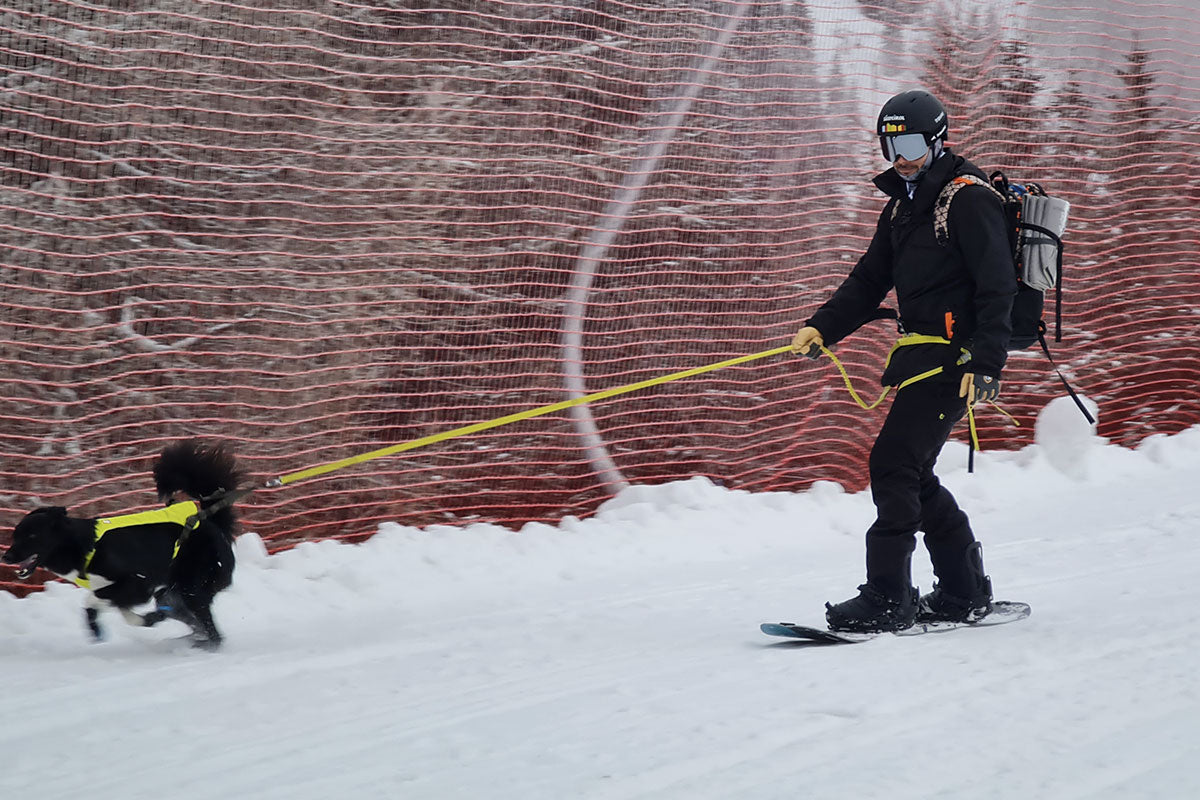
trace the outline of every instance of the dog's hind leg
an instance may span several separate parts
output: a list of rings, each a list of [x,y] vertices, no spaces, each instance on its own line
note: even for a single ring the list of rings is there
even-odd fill
[[[154,610],[142,615],[142,626],[151,627],[167,619],[172,618],[175,604],[171,589],[161,589],[156,594],[155,598],[156,606]]]
[[[167,618],[168,615],[162,611],[157,609],[146,614],[140,614],[130,609],[123,608],[119,609],[125,620],[130,625],[136,627],[151,627]]]
[[[196,622],[194,628],[195,636],[192,643],[196,647],[212,651],[218,650],[222,642],[222,637],[215,624],[210,608],[207,605],[193,609]]]
[[[211,650],[219,649],[222,638],[213,619],[210,606],[211,600],[198,597],[176,587],[170,587],[161,592],[157,598],[158,607],[152,614],[161,619],[167,617],[182,621],[192,629],[191,639],[195,647]]]
[[[169,618],[169,614],[161,609],[156,609],[140,616],[140,623],[143,627],[151,627]],[[135,625],[139,623],[130,623]]]
[[[175,587],[164,589],[156,598],[157,609],[146,616],[155,618],[153,624],[168,618],[176,619],[185,623],[190,627],[195,628],[197,624],[196,619],[181,593]]]

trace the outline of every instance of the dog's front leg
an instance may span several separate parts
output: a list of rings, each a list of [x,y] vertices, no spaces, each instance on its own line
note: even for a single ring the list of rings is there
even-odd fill
[[[99,606],[93,602],[89,602],[85,608],[85,622],[95,641],[102,641],[104,637],[103,630],[98,621],[99,613]]]

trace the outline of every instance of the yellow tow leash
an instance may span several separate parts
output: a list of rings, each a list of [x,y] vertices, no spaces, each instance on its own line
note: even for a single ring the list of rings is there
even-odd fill
[[[865,410],[871,410],[879,406],[893,388],[901,389],[942,372],[944,367],[937,367],[904,380],[896,387],[888,386],[874,402],[867,404],[856,391],[846,370],[838,358],[823,344],[819,346],[821,352],[829,358],[840,373],[848,392],[858,405]],[[897,350],[902,347],[926,344],[952,344],[949,340],[938,336],[915,334],[909,334],[902,337],[894,344],[885,361],[884,369],[886,370]]]
[[[642,389],[789,352],[793,349],[788,345],[772,349],[613,388],[589,394],[585,396],[530,409],[491,420],[472,424],[321,465],[283,475],[268,481],[264,487],[273,488],[315,477],[368,461],[397,454],[524,420],[565,410],[575,406],[595,402]]]
[[[940,366],[907,379],[895,387],[886,387],[880,396],[873,402],[869,404],[857,393],[844,366],[831,350],[819,344],[820,352],[828,357],[840,373],[848,391],[857,404],[864,410],[871,410],[877,407],[887,396],[893,388],[898,390],[943,372],[944,368]],[[951,344],[950,340],[938,336],[915,334],[908,334],[900,338],[893,347],[885,362],[885,369],[899,347],[923,344]],[[972,450],[981,451],[972,404],[968,403],[966,412]],[[1014,426],[1020,427],[1020,424],[1014,417],[992,400],[988,403],[1010,420]]]
[[[264,483],[262,488],[276,488],[323,475],[362,463],[496,428],[516,422],[562,411],[580,405],[597,402],[631,392],[794,351],[791,344],[605,390],[576,398],[534,408],[486,421],[475,423],[279,476]],[[868,404],[856,391],[844,366],[829,349],[821,344],[820,349],[838,369],[851,396],[860,407],[867,410],[876,408],[886,397],[893,387],[889,387],[873,402]],[[939,337],[912,334],[902,337],[889,353],[885,367],[899,347],[929,343],[950,344],[949,340]],[[939,367],[907,379],[895,388],[900,389],[944,371]],[[979,449],[973,414],[969,406],[967,411],[973,447]],[[1017,425],[1016,420],[996,406]]]

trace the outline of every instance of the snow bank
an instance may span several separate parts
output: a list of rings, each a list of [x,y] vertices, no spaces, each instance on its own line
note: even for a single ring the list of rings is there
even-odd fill
[[[24,600],[0,593],[0,658],[9,724],[0,729],[0,796],[162,798],[164,785],[178,800],[323,800],[332,796],[406,798],[794,798],[817,800],[881,796],[986,800],[1200,796],[1200,775],[1193,768],[1200,715],[1200,670],[1196,660],[1200,503],[1200,427],[1125,451],[1078,429],[1073,406],[1044,413],[1038,443],[1018,453],[983,452],[968,476],[965,445],[948,445],[939,471],[972,516],[999,597],[1032,604],[1030,620],[997,628],[825,649],[798,648],[758,634],[759,621],[820,621],[824,601],[845,599],[862,579],[863,533],[874,516],[869,496],[821,482],[805,493],[749,494],[697,480],[629,488],[590,517],[513,531],[487,525],[415,529],[387,523],[365,544],[309,543],[270,557],[253,533],[238,539],[238,576],[214,609],[228,639],[221,654],[194,653],[175,641],[177,622],[143,631],[109,618],[110,640],[90,645],[83,630],[80,589],[59,582]],[[928,587],[929,565],[918,553],[913,578]],[[940,744],[932,754],[916,749],[931,731]]]
[[[753,493],[721,487],[702,477],[654,486],[632,486],[601,506],[591,519],[568,517],[555,526],[535,522],[518,531],[487,524],[414,528],[385,522],[366,543],[353,545],[330,541],[306,543],[272,556],[254,532],[237,540],[238,568],[234,587],[218,599],[219,613],[235,606],[288,617],[305,608],[323,613],[402,604],[408,607],[470,606],[482,595],[503,596],[519,585],[522,592],[546,591],[585,577],[639,569],[644,565],[668,566],[731,561],[803,543],[818,552],[832,543],[849,542],[848,549],[861,547],[861,536],[874,517],[868,490],[849,495],[837,484],[821,481],[804,493]],[[967,447],[955,441],[947,444],[937,471],[984,533],[989,527],[986,516],[1018,498],[1053,505],[1059,497],[1075,497],[1088,492],[1081,480],[1127,481],[1129,489],[1176,471],[1200,469],[1200,425],[1173,437],[1151,437],[1135,452],[1105,443],[1068,398],[1059,398],[1038,415],[1035,445],[1018,452],[985,451],[977,456],[975,475],[966,474]],[[49,627],[74,627],[82,590],[56,582],[45,592],[20,601],[0,592],[0,637],[11,643]],[[153,632],[135,631],[127,635],[150,636]]]

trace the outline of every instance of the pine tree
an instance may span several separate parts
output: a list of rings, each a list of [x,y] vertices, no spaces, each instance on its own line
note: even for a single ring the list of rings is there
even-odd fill
[[[1137,421],[1121,431],[1128,442],[1162,428],[1155,414],[1176,408],[1180,395],[1193,389],[1193,381],[1162,366],[1164,339],[1179,341],[1194,340],[1196,329],[1194,275],[1197,215],[1195,205],[1187,200],[1186,189],[1189,158],[1187,113],[1159,99],[1156,89],[1158,78],[1151,68],[1150,54],[1135,40],[1122,68],[1116,72],[1120,88],[1111,98],[1111,124],[1096,131],[1098,164],[1095,171],[1106,176],[1105,183],[1093,188],[1104,213],[1100,222],[1107,232],[1099,268],[1104,274],[1103,302],[1110,316],[1106,321],[1109,335],[1119,337],[1127,371],[1109,392],[1113,407]],[[1124,325],[1114,326],[1111,311],[1126,308]]]
[[[866,18],[884,25],[899,27],[906,27],[916,23],[929,0],[858,0],[859,10]]]
[[[958,20],[941,14],[936,18],[931,37],[930,53],[922,63],[921,84],[943,103],[949,117],[950,132],[949,143],[965,153],[974,153],[974,145],[985,138],[980,125],[983,116],[979,101],[982,88],[987,84],[986,65],[989,52],[995,45],[994,40],[987,38],[971,40],[963,32],[973,30],[988,30],[989,26],[983,24],[974,13],[967,20]]]
[[[1037,94],[1042,79],[1033,69],[1026,42],[1013,39],[1006,39],[998,43],[997,68],[990,77],[986,93],[986,112],[984,129],[1000,151],[1000,158],[1005,162],[1028,169],[1030,158],[1044,141],[1044,133],[1041,129],[1040,116],[1035,104]]]
[[[1096,186],[1090,183],[1089,178],[1097,169],[1096,104],[1089,94],[1084,91],[1077,72],[1070,72],[1064,85],[1052,94],[1046,110],[1045,143],[1030,159],[1031,167],[1044,182],[1046,190],[1069,201],[1072,205],[1068,233],[1072,264],[1080,269],[1072,283],[1089,280],[1091,274],[1090,265],[1095,264],[1107,233],[1107,226],[1099,217],[1106,213],[1098,209]]]
[[[1137,217],[1162,203],[1161,190],[1166,188],[1161,179],[1162,173],[1176,164],[1179,158],[1173,151],[1176,146],[1156,118],[1158,113],[1151,97],[1156,77],[1148,69],[1149,54],[1135,41],[1127,58],[1125,67],[1116,73],[1124,88],[1112,97],[1115,112],[1112,125],[1105,136],[1106,145],[1101,148],[1101,156],[1110,160],[1112,177],[1111,189],[1122,196],[1122,215]]]

